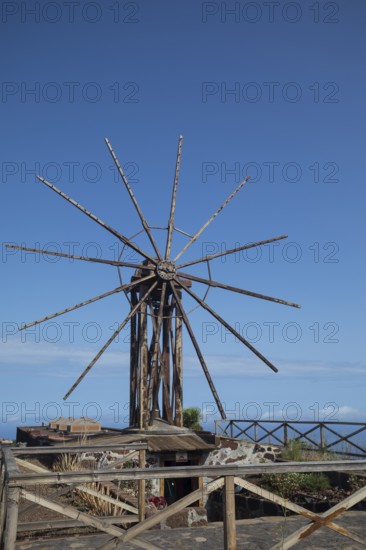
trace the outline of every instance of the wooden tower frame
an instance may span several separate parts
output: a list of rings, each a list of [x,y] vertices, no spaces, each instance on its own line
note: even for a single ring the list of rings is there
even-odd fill
[[[23,330],[114,294],[124,292],[129,298],[130,312],[64,396],[66,400],[126,325],[130,322],[131,341],[130,348],[130,426],[142,430],[152,425],[157,416],[173,425],[182,426],[183,394],[183,374],[182,331],[184,325],[192,343],[222,418],[226,418],[225,412],[192,328],[182,300],[182,294],[188,295],[231,333],[275,373],[278,369],[213,309],[205,302],[207,291],[203,299],[191,289],[193,283],[203,285],[208,289],[213,287],[236,293],[293,307],[301,307],[294,303],[214,281],[209,270],[209,278],[203,278],[189,273],[185,270],[192,265],[207,264],[218,258],[251,248],[259,247],[288,237],[284,235],[248,244],[229,250],[182,263],[178,261],[181,257],[248,181],[247,176],[195,234],[191,235],[175,227],[176,200],[181,159],[182,139],[180,135],[178,146],[169,219],[166,231],[165,253],[161,253],[155,241],[151,227],[147,222],[108,139],[106,144],[147,236],[153,249],[152,253],[141,249],[135,242],[107,224],[45,179],[37,176],[41,182],[115,237],[126,247],[136,252],[142,259],[138,264],[107,259],[95,258],[12,245],[7,247],[43,254],[134,269],[134,274],[129,282],[107,292],[22,326],[18,330]],[[171,257],[174,230],[187,236],[189,240],[175,257]]]

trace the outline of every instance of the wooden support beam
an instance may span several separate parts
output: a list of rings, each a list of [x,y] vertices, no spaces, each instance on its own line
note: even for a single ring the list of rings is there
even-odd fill
[[[73,446],[69,445],[68,446],[40,447],[41,446],[33,447],[21,447],[12,449],[12,454],[15,456],[23,455],[30,456],[38,455],[59,454],[71,453],[76,454],[87,452],[100,453],[98,452],[108,451],[131,450],[147,449],[147,443],[143,442],[133,442],[135,443],[96,445],[77,445]]]
[[[79,485],[74,489],[95,497],[111,504],[117,507],[128,511],[134,514],[138,514],[138,509],[128,504],[117,499],[111,497],[101,492],[84,485]],[[16,459],[16,462],[20,465],[33,471],[39,473],[48,473],[47,469],[41,467],[20,459]],[[145,449],[140,451],[136,451],[132,453],[129,453],[129,456],[134,455],[138,453],[146,453]],[[119,463],[122,463],[128,459],[125,457],[124,461],[119,461]]]
[[[300,541],[304,539],[323,526],[328,526],[329,522],[362,500],[366,497],[366,486],[365,486],[325,512],[317,516],[317,520],[297,530],[280,543],[272,547],[271,550],[286,550],[290,548]],[[339,533],[348,537],[348,534],[343,533],[342,530],[337,529]],[[366,545],[364,540],[360,539],[354,539],[362,543],[361,544]]]
[[[19,500],[20,490],[16,488],[9,488],[7,493],[6,506],[6,512],[5,529],[3,538],[4,546],[4,550],[15,550],[15,546],[17,534],[17,524],[18,518]]]
[[[175,425],[179,427],[183,427],[183,366],[182,343],[182,319],[175,304],[175,336],[174,359],[174,377],[175,385],[174,383],[175,399]],[[181,293],[178,290],[178,295]]]
[[[135,540],[135,537],[158,524],[162,521],[193,503],[200,497],[202,493],[199,489],[177,501],[163,510],[132,527],[128,530],[126,534],[118,539],[112,539],[102,546],[97,550],[111,550],[118,547],[121,542],[126,543],[124,542]]]
[[[275,494],[246,480],[235,477],[234,482],[241,487],[259,496],[260,497],[275,503],[308,519],[312,520],[315,524],[321,520],[321,516],[301,506]],[[364,544],[364,541],[359,537],[351,533],[346,529],[333,522],[329,519],[325,526],[332,530],[357,542]]]
[[[141,523],[145,518],[145,513],[146,491],[146,480],[139,480],[138,485],[138,507],[139,519]],[[145,468],[146,464],[146,450],[139,450],[139,468]]]
[[[236,550],[236,534],[235,511],[235,497],[234,476],[225,476],[225,492],[224,521],[224,550]]]
[[[3,534],[5,522],[5,511],[6,507],[5,505],[7,492],[6,489],[5,472],[5,468],[4,457],[2,453],[0,455],[1,466],[0,479],[0,549],[2,546]],[[0,450],[1,452],[1,447]]]
[[[136,426],[138,421],[136,417],[136,409],[138,401],[137,391],[138,381],[139,350],[137,345],[138,337],[138,329],[136,316],[133,316],[130,321],[130,396],[129,407],[130,411],[129,416],[129,422],[130,426]],[[131,308],[135,307],[138,301],[137,296],[137,290],[135,288],[131,293]]]
[[[68,519],[59,519],[55,520],[33,521],[18,523],[18,533],[25,532],[38,531],[68,529],[77,527],[81,527],[80,522],[76,520]],[[139,522],[139,518],[137,514],[133,515],[113,516],[103,516],[103,522],[110,524],[122,525]]]
[[[5,515],[5,529],[3,535],[3,544],[4,550],[14,550],[16,541],[20,491],[19,488],[9,486],[5,492],[6,497],[4,500],[4,505],[6,506]],[[5,483],[14,475],[18,474],[19,472],[15,459],[10,448],[4,448],[3,451],[4,466],[5,472]]]
[[[140,346],[139,370],[139,429],[147,428],[147,383],[148,361],[147,323],[147,306],[146,302],[143,302],[140,307],[139,320],[139,348]],[[144,291],[142,286],[140,293],[142,295]]]
[[[163,281],[161,290],[159,308],[157,318],[153,308],[151,305],[151,319],[153,327],[153,332],[151,344],[150,367],[150,377],[148,393],[148,409],[150,417],[149,420],[149,425],[152,426],[155,416],[155,410],[158,406],[158,399],[159,361],[159,357],[161,362],[160,338],[163,321],[163,316],[167,293],[166,294],[167,286],[166,281]]]
[[[163,319],[163,333],[162,338],[163,342],[162,357],[162,361],[160,374],[162,375],[162,394],[163,398],[162,409],[162,418],[171,424],[173,421],[171,408],[170,391],[170,334],[171,324],[172,320],[170,316]],[[171,303],[167,306],[169,312],[171,310]]]
[[[74,507],[56,503],[56,502],[50,500],[22,489],[21,492],[21,496],[28,500],[46,508],[52,510],[70,518],[78,521],[83,524],[97,529],[115,536],[119,536],[123,534],[123,530],[113,525],[108,524],[102,520],[104,519],[92,516],[80,511]]]
[[[224,478],[219,478],[207,484],[204,491],[198,489],[189,494],[162,510],[146,519],[142,522],[130,528],[124,536],[117,539],[116,538],[112,539],[102,546],[97,550],[111,550],[118,547],[121,542],[131,541],[131,543],[135,541],[135,537],[158,524],[162,521],[193,503],[203,497],[203,493],[208,494],[223,486],[224,482]]]
[[[32,486],[36,483],[44,485],[51,484],[105,482],[109,480],[117,480],[160,479],[194,477],[204,477],[215,478],[219,476],[233,475],[238,477],[268,473],[311,472],[361,471],[366,469],[366,460],[346,460],[344,461],[317,461],[282,463],[272,463],[254,464],[239,466],[235,465],[205,466],[178,466],[174,468],[163,468],[125,469],[113,471],[107,470],[86,470],[82,472],[61,472],[45,474],[27,474],[21,473],[13,475],[8,484],[13,487],[20,487]]]

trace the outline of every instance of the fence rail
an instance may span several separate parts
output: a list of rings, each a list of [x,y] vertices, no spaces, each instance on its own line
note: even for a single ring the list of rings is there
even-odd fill
[[[35,455],[39,456],[39,448],[14,449],[0,446],[0,493],[1,497],[0,516],[0,550],[15,550],[17,532],[36,530],[43,526],[40,522],[18,524],[19,502],[23,499],[66,516],[66,520],[47,520],[44,525],[51,525],[53,530],[76,525],[93,527],[102,532],[109,535],[109,539],[100,546],[98,550],[111,550],[120,544],[130,541],[135,545],[150,550],[163,550],[143,537],[145,532],[176,513],[218,489],[222,489],[224,493],[224,530],[223,528],[224,550],[236,550],[235,495],[235,485],[300,515],[307,519],[307,524],[273,546],[271,550],[285,549],[290,548],[322,527],[333,530],[347,538],[365,545],[364,539],[335,522],[338,517],[366,497],[366,486],[360,489],[326,512],[320,514],[316,514],[251,482],[248,476],[266,473],[354,471],[366,473],[366,460],[347,460],[311,462],[270,463],[241,466],[234,465],[218,466],[184,466],[164,468],[148,468],[142,467],[130,469],[113,470],[109,467],[104,469],[66,472],[50,472],[23,459]],[[103,482],[113,480],[138,480],[139,484],[138,508],[135,513],[113,518],[86,514],[75,507],[57,501],[57,488],[68,489],[88,490],[89,484],[95,482]],[[197,489],[150,517],[145,518],[145,481],[158,478],[179,478],[200,478],[206,481]],[[130,446],[126,447],[127,457],[134,453],[139,454],[140,466],[145,464],[145,449],[132,450]],[[37,487],[51,485],[52,498],[46,498],[43,491],[37,491]],[[19,465],[30,469],[31,473],[20,472]],[[52,452],[59,453],[64,449],[53,448]],[[93,447],[89,446],[87,452],[93,452]],[[79,449],[73,448],[72,452],[77,453]],[[99,498],[106,498],[101,493]]]
[[[341,422],[331,421],[327,422],[295,421],[267,420],[249,420],[215,420],[215,429],[216,435],[247,439],[253,442],[274,444],[287,447],[290,441],[299,441],[303,443],[310,449],[333,452],[339,455],[366,458],[366,423],[352,422]],[[359,442],[362,437],[364,442]]]

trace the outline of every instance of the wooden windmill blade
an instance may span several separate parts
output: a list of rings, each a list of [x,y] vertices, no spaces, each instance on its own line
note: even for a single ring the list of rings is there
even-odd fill
[[[172,195],[170,213],[168,224],[168,231],[166,244],[165,257],[166,260],[170,260],[172,241],[174,226],[175,217],[176,201],[177,192],[179,176],[181,157],[183,137],[179,136],[176,164]]]
[[[175,227],[175,217],[182,148],[182,136],[179,136],[169,216],[166,232],[165,251],[161,253],[152,232],[152,228],[148,223],[108,139],[106,143],[143,228],[152,248],[152,254],[143,250],[134,242],[107,224],[43,178],[39,180],[121,241],[124,245],[138,253],[143,258],[139,264],[67,254],[11,245],[9,247],[41,254],[51,254],[61,257],[107,265],[119,268],[134,268],[135,272],[129,283],[123,284],[114,289],[23,326],[21,330],[82,307],[123,291],[129,295],[130,311],[116,330],[84,370],[63,398],[68,398],[113,342],[123,327],[130,323],[130,425],[142,429],[152,426],[157,416],[171,424],[183,426],[183,373],[182,328],[185,327],[222,418],[227,417],[204,357],[200,349],[183,302],[186,294],[200,307],[209,313],[259,359],[277,373],[277,368],[241,335],[205,301],[209,288],[218,288],[228,292],[298,308],[298,304],[256,292],[232,286],[211,279],[210,262],[217,258],[284,239],[286,235],[259,241],[176,265],[177,262],[244,186],[249,177],[242,181],[197,232],[192,235]],[[171,260],[174,230],[188,237],[186,245]],[[208,268],[208,277],[203,277],[186,272],[188,267],[205,263]],[[205,286],[207,290],[202,299],[190,288],[196,284]]]

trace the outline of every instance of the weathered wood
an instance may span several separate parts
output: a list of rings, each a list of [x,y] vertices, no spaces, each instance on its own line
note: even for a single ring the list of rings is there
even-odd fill
[[[18,523],[18,533],[25,532],[49,530],[69,529],[70,528],[81,527],[80,522],[76,520],[68,519],[56,520],[31,521]],[[139,518],[138,515],[123,515],[121,516],[103,516],[103,521],[108,524],[115,524],[122,525],[139,522]]]
[[[350,444],[357,449],[365,453],[365,448],[362,448],[354,442],[350,442],[349,438],[359,434],[366,430],[363,427],[357,430],[356,430],[350,434],[342,435],[333,430],[329,426],[325,425],[326,429],[331,433],[339,437],[339,439],[330,443],[326,445],[326,449],[330,449],[339,443],[342,442],[349,444]]]
[[[175,281],[198,303],[216,319],[224,326],[262,361],[268,366],[275,372],[279,372],[277,368],[253,346],[239,333],[220,316],[203,300],[198,296],[187,286],[181,282],[183,281],[177,277],[175,277]]]
[[[366,497],[366,487],[363,487],[327,511],[322,514],[319,514],[316,522],[311,523],[297,530],[280,543],[272,547],[271,550],[286,550],[290,548],[300,541],[306,538],[322,526],[328,526],[328,522],[335,518],[362,500]],[[355,539],[355,534],[351,537],[366,546],[365,540],[360,539]],[[339,529],[336,531],[347,537],[349,536]]]
[[[110,550],[117,547],[121,541],[125,542],[135,540],[135,537],[176,513],[203,497],[204,492],[200,489],[197,489],[164,509],[146,519],[142,522],[130,528],[124,536],[112,539],[97,550]],[[207,495],[223,485],[224,479],[216,480],[207,484],[204,491]]]
[[[174,295],[179,312],[182,317],[195,350],[203,371],[208,382],[210,388],[213,395],[222,419],[226,419],[226,414],[219,397],[204,358],[200,349],[189,320],[187,315],[184,309],[177,290],[173,283],[171,286],[173,294]]]
[[[155,281],[138,302],[135,307],[133,307],[127,316],[104,345],[82,373],[63,398],[65,401],[76,388],[91,369],[110,345],[115,339],[124,327],[140,308],[141,307],[146,307],[146,299],[156,287],[158,283]]]
[[[144,251],[138,247],[135,243],[108,225],[81,205],[43,178],[37,175],[38,180],[43,183],[71,204],[81,211],[94,221],[103,227],[109,232],[123,242],[127,246],[142,256],[146,259],[150,260],[154,265],[158,262]]]
[[[198,238],[217,216],[227,205],[232,199],[242,188],[245,184],[250,178],[248,175],[230,195],[220,206],[212,216],[207,221],[195,234],[190,240],[176,256],[174,259],[175,263]]]
[[[132,451],[127,454],[120,459],[114,461],[109,464],[108,466],[104,467],[104,469],[113,469],[118,466],[120,466],[131,460],[132,460],[138,457],[139,453],[139,451],[135,450],[137,451]]]
[[[147,427],[147,383],[148,361],[147,325],[147,305],[145,300],[143,300],[140,306],[139,319],[139,347],[140,351],[139,364],[139,429],[143,429]]]
[[[70,506],[61,505],[49,500],[21,489],[21,495],[28,500],[35,502],[39,505],[57,512],[72,519],[76,519],[82,524],[93,527],[108,534],[113,535],[118,537],[124,534],[125,531],[111,524],[103,519],[88,515]],[[155,545],[150,545],[144,541],[136,539],[132,543],[148,550],[157,550],[159,547]],[[6,547],[6,550],[13,550],[13,547]]]
[[[18,458],[16,458],[16,461],[17,465],[30,470],[34,472],[41,473],[49,472],[50,471],[45,468],[41,467],[26,460]]]
[[[138,420],[136,416],[136,409],[138,405],[138,369],[139,359],[138,336],[137,317],[133,316],[130,321],[130,389],[129,412],[129,426],[135,426],[138,424]],[[135,287],[131,293],[131,308],[135,307],[138,302],[137,291]]]
[[[198,282],[213,287],[218,288],[245,295],[281,304],[297,308],[300,308],[301,306],[297,304],[273,297],[250,291],[241,288],[235,287],[218,282],[211,279],[202,278],[197,276],[178,271],[176,275],[180,277]]]
[[[5,527],[2,538],[3,542],[4,550],[14,550],[17,534],[17,527],[19,504],[19,500],[20,492],[18,488],[9,487],[8,482],[11,477],[18,474],[19,470],[14,457],[11,451],[11,448],[3,448],[2,450],[4,467],[4,481],[7,486],[4,492],[4,503],[6,507],[5,514]]]
[[[170,314],[163,319],[162,349],[161,373],[160,374],[162,378],[162,385],[163,411],[162,418],[172,425],[173,422],[173,417],[171,409],[170,390],[171,386],[170,385],[170,333],[172,318]],[[169,307],[170,311],[172,311],[170,304]]]
[[[71,446],[71,445],[48,447],[18,447],[12,448],[12,454],[16,457],[19,455],[33,456],[38,455],[61,454],[69,453],[76,454],[87,452],[93,452],[97,453],[105,451],[112,451],[129,450],[133,451],[141,449],[147,449],[147,442],[135,442],[133,443],[127,443],[121,444],[121,443],[101,445],[83,445]]]
[[[117,293],[128,290],[140,283],[144,281],[151,280],[155,275],[148,275],[140,280],[132,282],[116,288],[103,294],[99,295],[87,300],[59,311],[27,324],[21,326],[19,329],[21,331],[49,320],[90,304],[94,302]]]
[[[236,550],[236,534],[235,511],[235,503],[234,480],[234,476],[225,476],[224,507],[224,550]]]
[[[311,520],[316,523],[322,520],[321,516],[301,506],[275,494],[265,489],[240,478],[235,477],[234,482],[238,485],[260,497],[275,503],[306,518]],[[358,542],[364,543],[363,539],[351,533],[346,529],[329,520],[325,525],[326,527],[355,541]]]
[[[85,525],[90,526],[112,535],[119,536],[125,532],[119,528],[104,522],[103,519],[92,516],[80,511],[74,507],[57,503],[45,498],[22,489],[21,494],[22,497],[41,506],[59,513],[77,521]]]
[[[139,520],[142,521],[145,519],[145,515],[146,493],[146,480],[139,480],[138,485],[138,508]],[[146,464],[146,450],[139,450],[139,468],[145,468]]]
[[[130,541],[140,534],[153,527],[169,517],[173,514],[183,509],[193,503],[200,497],[202,493],[200,490],[196,490],[183,498],[136,525],[130,528],[124,536],[119,538],[125,542]],[[116,547],[119,541],[113,539],[100,547],[100,550],[109,550]]]
[[[4,550],[15,550],[15,546],[17,535],[17,526],[18,516],[19,502],[20,490],[16,488],[9,488],[7,492],[6,507],[7,507],[6,512],[5,528],[3,537],[4,545]]]
[[[98,263],[120,267],[126,267],[135,269],[135,270],[142,267],[149,270],[153,271],[155,269],[152,267],[148,267],[142,264],[125,262],[118,261],[114,260],[91,257],[81,256],[76,255],[57,252],[45,249],[38,249],[20,246],[9,244],[4,245],[8,248],[30,252],[59,257],[71,259],[76,260],[87,261],[91,262]]]
[[[155,252],[159,259],[162,259],[160,253],[153,236],[150,230],[150,228],[135,197],[132,189],[125,175],[123,170],[113,149],[108,139],[105,137],[105,142],[112,157],[123,182],[130,196],[132,202],[137,212],[143,227],[153,247]]]
[[[174,381],[175,403],[175,425],[179,427],[183,427],[183,362],[182,339],[182,318],[176,307],[175,312],[176,312],[175,321],[175,336],[174,359]]]
[[[165,259],[168,260],[170,259],[173,233],[174,227],[174,223],[176,203],[176,197],[178,185],[180,166],[182,146],[183,137],[179,136],[176,164],[172,195],[170,213],[168,224],[168,230],[166,246],[165,255]]]
[[[137,514],[140,512],[137,508],[119,500],[111,497],[91,488],[82,485],[76,487],[77,490],[85,493],[95,497],[108,503],[118,508],[129,511],[133,514]]]
[[[114,506],[128,511],[134,514],[138,514],[140,510],[128,504],[117,499],[111,497],[101,492],[84,485],[80,485],[75,487],[76,490],[80,491],[95,497],[108,503]],[[39,466],[20,459],[16,459],[17,464],[29,469],[35,472],[41,473],[45,472],[48,473],[48,470]],[[145,450],[141,450],[133,453],[129,453],[130,455],[138,453],[143,453],[147,454]]]
[[[203,487],[204,491],[204,495],[207,495],[214,491],[218,489],[220,489],[224,486],[225,478],[223,477],[219,477],[221,478],[218,478],[213,481],[209,482]]]
[[[9,481],[11,487],[30,486],[36,483],[44,485],[49,484],[106,482],[112,480],[151,479],[195,477],[203,477],[214,478],[220,476],[233,475],[239,477],[269,473],[312,472],[362,471],[366,469],[366,460],[346,460],[344,461],[332,461],[328,462],[320,461],[252,464],[240,466],[236,465],[204,466],[177,466],[173,468],[158,467],[153,469],[126,469],[113,471],[107,470],[86,470],[82,472],[58,472],[47,474],[14,474]]]
[[[280,240],[284,239],[289,237],[286,234],[281,236],[248,244],[232,249],[222,252],[205,256],[195,260],[186,262],[177,266],[177,269],[179,269],[201,263],[210,261],[214,259],[235,253],[252,248],[265,245]]]
[[[159,308],[156,322],[154,322],[154,318],[152,315],[152,319],[154,326],[154,332],[152,346],[150,377],[148,396],[149,424],[152,425],[155,415],[155,408],[157,407],[158,399],[157,385],[158,373],[158,361],[160,354],[160,348],[159,344],[163,320],[164,309],[166,298],[167,283],[163,281],[161,290]]]
[[[4,466],[5,474],[5,480],[9,479],[10,477],[19,473],[19,470],[11,447],[5,447],[2,449],[3,455]]]
[[[339,455],[362,457],[366,456],[366,448],[361,446],[355,441],[352,438],[366,432],[366,423],[356,422],[343,422],[331,421],[327,422],[305,421],[255,420],[234,420],[218,421],[215,424],[217,434],[229,435],[238,438],[245,436],[252,441],[259,443],[273,440],[281,445],[286,445],[289,439],[307,442],[322,451],[331,450]],[[327,431],[338,438],[329,443],[325,442]],[[338,443],[347,443],[349,447],[347,451],[337,449]],[[346,433],[340,433],[340,428],[349,428],[354,427],[358,428]],[[268,424],[274,426],[271,430],[267,428]],[[254,426],[254,436],[250,431]],[[308,437],[313,433],[315,437]],[[301,427],[306,425],[306,430]],[[280,434],[283,428],[283,436]],[[259,430],[263,432],[259,436]]]
[[[3,535],[5,522],[6,502],[7,495],[7,491],[5,481],[4,469],[3,469],[0,481],[0,548],[2,548]]]

